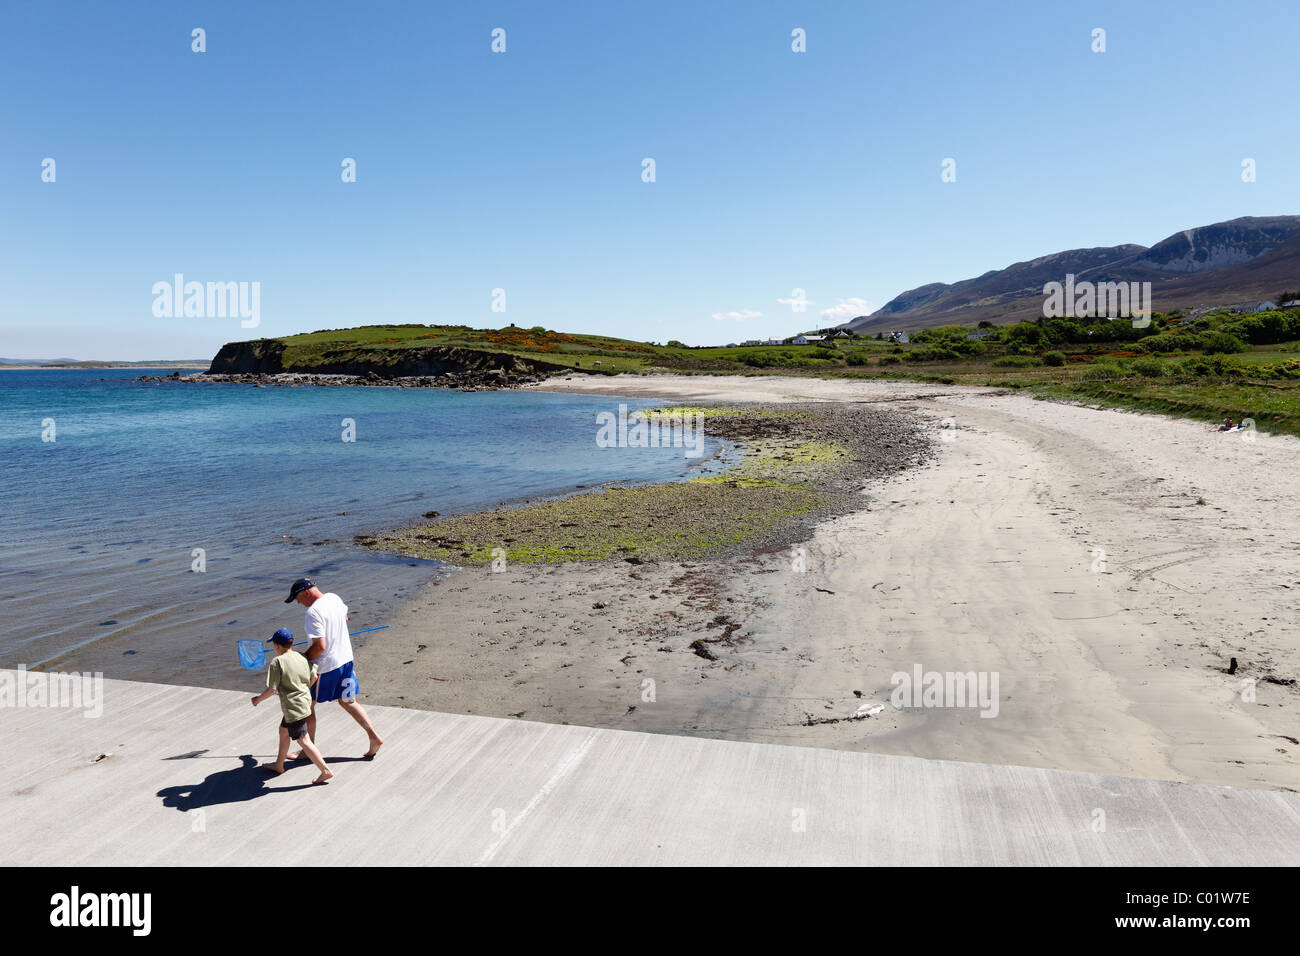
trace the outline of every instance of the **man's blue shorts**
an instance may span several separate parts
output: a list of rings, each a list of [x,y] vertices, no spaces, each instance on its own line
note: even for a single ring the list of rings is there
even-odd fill
[[[348,661],[336,669],[320,674],[315,690],[316,694],[315,699],[317,703],[338,700],[351,700],[359,694],[359,683],[353,674],[353,661]]]

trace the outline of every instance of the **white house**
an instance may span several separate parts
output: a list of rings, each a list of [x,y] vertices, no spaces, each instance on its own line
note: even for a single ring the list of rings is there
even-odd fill
[[[792,345],[803,345],[816,344],[822,341],[824,337],[817,335],[808,335],[800,334],[791,339]]]
[[[907,344],[911,341],[907,332],[891,331],[887,337],[888,341],[900,344]]]

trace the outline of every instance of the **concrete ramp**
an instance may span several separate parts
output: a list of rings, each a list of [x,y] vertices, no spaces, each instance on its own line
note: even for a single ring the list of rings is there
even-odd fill
[[[250,693],[104,680],[102,715],[91,719],[75,707],[0,707],[4,776],[0,797],[0,862],[9,865],[340,865],[619,865],[1293,865],[1300,860],[1300,795],[1024,768],[626,732],[373,706],[368,711],[388,743],[374,762],[361,761],[365,736],[338,706],[325,705],[320,716],[321,745],[337,777],[326,787],[309,786],[317,771],[305,762],[274,779],[255,767],[273,756],[280,710],[274,700],[250,707],[259,679],[250,676]]]

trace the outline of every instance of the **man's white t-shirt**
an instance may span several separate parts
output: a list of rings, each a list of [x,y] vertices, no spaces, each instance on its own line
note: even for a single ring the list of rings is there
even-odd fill
[[[335,593],[325,593],[306,610],[305,619],[306,635],[309,640],[324,638],[325,650],[321,655],[313,660],[322,675],[353,660],[353,651],[348,630],[347,616],[348,608]]]

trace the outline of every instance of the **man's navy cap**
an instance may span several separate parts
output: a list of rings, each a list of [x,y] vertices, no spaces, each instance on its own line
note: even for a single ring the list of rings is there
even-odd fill
[[[299,578],[292,584],[289,596],[285,599],[284,603],[293,603],[298,594],[315,586],[313,581],[309,578]]]
[[[273,642],[282,645],[293,645],[293,633],[288,628],[280,628],[274,634],[272,638],[268,639],[267,643]]]

